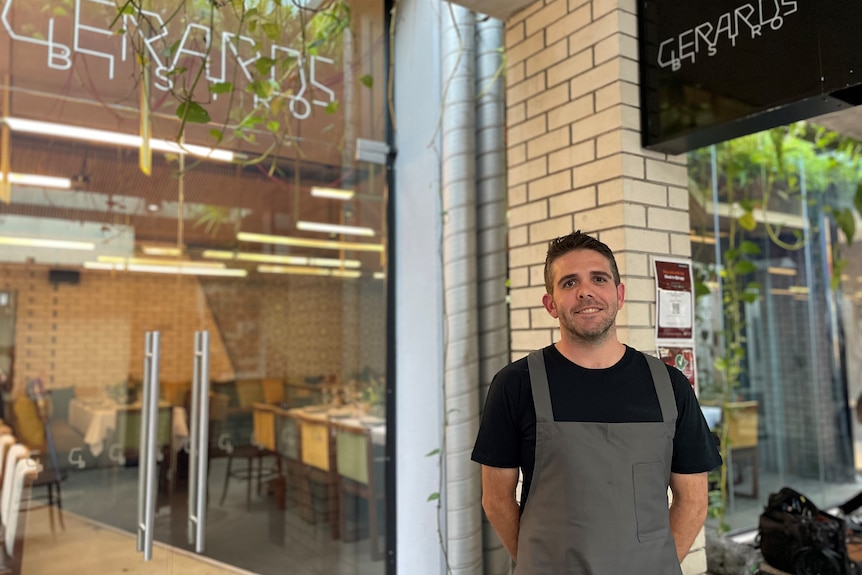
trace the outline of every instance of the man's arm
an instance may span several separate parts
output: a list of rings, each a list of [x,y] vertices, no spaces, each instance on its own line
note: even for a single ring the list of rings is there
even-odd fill
[[[520,517],[519,506],[515,498],[516,489],[520,471],[516,468],[499,468],[482,465],[482,504],[489,521],[514,560],[517,560],[517,547]]]
[[[674,538],[679,561],[681,562],[688,553],[697,535],[705,522],[708,504],[708,486],[707,473],[684,474],[671,473],[670,480],[670,487],[673,493],[673,500],[669,510],[670,516],[670,528]]]

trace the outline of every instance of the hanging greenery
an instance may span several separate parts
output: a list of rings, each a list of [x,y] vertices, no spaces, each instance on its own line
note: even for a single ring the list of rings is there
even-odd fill
[[[810,239],[800,227],[788,228],[779,214],[800,216],[803,201],[822,210],[836,228],[842,231],[847,245],[853,242],[857,220],[862,212],[862,146],[859,142],[811,124],[801,122],[719,144],[715,148],[715,175],[713,169],[712,147],[697,150],[689,154],[690,192],[695,202],[703,205],[712,204],[713,176],[717,183],[720,203],[726,205],[726,230],[721,230],[721,261],[716,265],[700,267],[697,279],[696,296],[702,297],[711,293],[710,285],[721,285],[724,332],[720,335],[722,353],[714,361],[714,373],[719,377],[713,389],[722,408],[723,422],[731,421],[730,405],[736,400],[740,378],[744,373],[747,342],[744,305],[756,302],[761,296],[761,285],[753,279],[757,260],[762,254],[763,235],[775,246],[791,251],[802,249]],[[725,519],[728,496],[727,466],[723,465],[714,481],[717,488],[710,493],[710,515],[718,519],[720,532],[729,529]],[[839,241],[833,243],[831,287],[840,290],[841,273],[846,265]],[[727,463],[730,451],[730,425],[722,425],[720,432],[722,458]],[[711,222],[693,222],[694,230],[703,235],[716,234]],[[815,234],[823,231],[815,223],[810,230]]]

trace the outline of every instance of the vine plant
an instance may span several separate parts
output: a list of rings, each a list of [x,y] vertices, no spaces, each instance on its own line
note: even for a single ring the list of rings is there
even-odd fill
[[[131,43],[138,63],[140,89],[147,90],[150,81],[159,81],[166,94],[155,106],[171,106],[179,123],[175,138],[182,146],[189,124],[215,125],[207,132],[214,147],[232,141],[249,144],[243,148],[258,151],[242,161],[245,165],[265,162],[270,157],[269,174],[278,170],[275,158],[283,148],[296,145],[297,139],[293,131],[294,121],[309,117],[318,106],[327,114],[336,114],[341,106],[334,92],[316,78],[315,67],[323,63],[334,65],[336,61],[323,54],[337,54],[345,44],[344,35],[350,33],[351,13],[348,0],[330,0],[317,8],[311,8],[295,0],[178,0],[165,16],[151,9],[152,0],[116,0],[116,12],[110,27],[118,34],[125,34]],[[235,58],[237,64],[229,74],[223,61],[218,72],[213,57],[219,35],[222,41],[221,56]],[[186,25],[184,37],[177,39],[167,35],[171,23]],[[151,98],[143,97],[141,114],[150,114]],[[361,85],[371,88],[374,80],[369,74],[358,79]],[[323,95],[322,101],[315,98],[315,90]]]
[[[721,283],[721,310],[724,320],[720,354],[712,365],[719,378],[714,393],[721,406],[723,421],[731,421],[731,404],[737,397],[737,389],[745,370],[747,325],[743,307],[760,299],[762,286],[751,278],[757,268],[755,261],[763,252],[750,233],[760,228],[772,244],[791,251],[802,249],[809,240],[800,229],[789,234],[783,233],[781,222],[770,221],[768,208],[772,200],[788,203],[801,201],[801,178],[805,176],[808,187],[817,198],[806,200],[821,207],[834,226],[842,230],[848,245],[854,240],[856,219],[862,212],[862,144],[803,122],[724,143],[716,148],[717,178],[730,210],[720,264],[700,270],[695,293],[699,298],[711,293],[708,282]],[[710,194],[711,149],[702,149],[689,154],[690,192],[704,198]],[[710,491],[710,515],[718,520],[719,532],[729,529],[725,519],[728,497],[727,467],[723,464],[715,479],[718,488]],[[837,241],[834,245],[831,288],[840,290],[841,273],[846,264]],[[829,197],[824,191],[837,182],[855,190],[852,198]],[[721,456],[726,463],[730,453],[730,425],[723,425],[720,430]]]

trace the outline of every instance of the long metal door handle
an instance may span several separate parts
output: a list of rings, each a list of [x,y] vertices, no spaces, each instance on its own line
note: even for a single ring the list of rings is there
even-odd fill
[[[143,373],[141,405],[141,430],[139,438],[139,461],[137,531],[137,552],[143,552],[145,548],[145,539],[144,535],[146,530],[145,514],[146,502],[146,479],[147,475],[146,442],[148,435],[148,412],[151,374],[152,368],[152,332],[145,332],[145,347]]]
[[[194,337],[193,374],[189,420],[189,481],[188,518],[187,522],[188,534],[188,541],[190,545],[196,544],[197,534],[195,525],[198,513],[196,492],[197,488],[198,465],[197,456],[199,448],[198,423],[200,416],[200,366],[199,355],[201,343],[201,331],[196,331]]]
[[[152,558],[157,491],[157,465],[158,439],[157,435],[159,415],[159,385],[160,333],[156,331],[151,333],[152,337],[150,380],[150,388],[147,394],[147,413],[142,415],[148,422],[141,427],[146,427],[146,446],[145,453],[146,465],[144,515],[144,560],[149,562]]]
[[[194,544],[196,553],[203,553],[205,544],[206,500],[208,477],[207,471],[208,451],[209,391],[209,331],[197,331],[195,335],[194,368],[190,424],[190,456],[188,536],[190,544]]]
[[[203,553],[205,545],[206,509],[206,500],[208,480],[208,446],[209,424],[209,391],[210,387],[209,372],[209,356],[210,340],[208,331],[201,331],[200,336],[200,350],[197,358],[199,365],[200,382],[198,417],[197,425],[198,429],[197,470],[197,486],[195,491],[196,497],[195,507],[197,511],[196,524],[196,553]]]

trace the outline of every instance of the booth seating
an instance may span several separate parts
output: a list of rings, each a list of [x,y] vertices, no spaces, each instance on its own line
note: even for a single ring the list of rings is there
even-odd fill
[[[0,546],[0,575],[20,575],[24,548],[27,513],[32,485],[42,470],[42,466],[30,456],[30,452],[26,446],[15,442],[15,438],[10,434],[2,434],[0,438],[0,486],[0,521],[2,525],[2,546]]]

